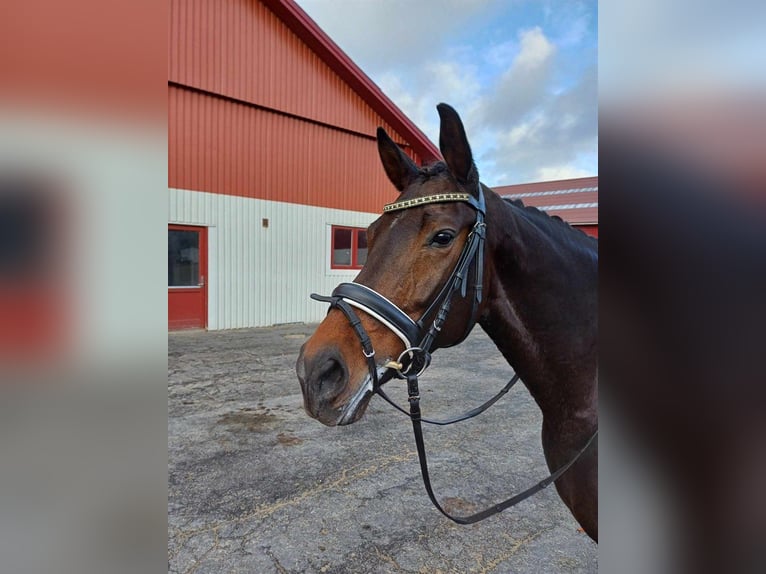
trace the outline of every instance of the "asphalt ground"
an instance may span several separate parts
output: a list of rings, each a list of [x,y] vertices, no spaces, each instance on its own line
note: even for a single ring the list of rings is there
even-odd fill
[[[305,414],[294,368],[299,348],[316,326],[300,324],[257,329],[169,334],[168,381],[168,569],[174,573],[474,573],[521,573],[598,572],[598,546],[583,533],[552,487],[498,515],[472,526],[460,526],[446,519],[431,505],[423,487],[409,419],[375,396],[361,421],[345,427],[327,428]],[[434,489],[449,511],[465,514],[499,502],[548,475],[540,444],[541,412],[520,383],[505,397],[478,418],[446,427],[426,427],[425,437]],[[421,382],[423,416],[444,416],[465,411],[481,403],[498,391],[514,373],[488,338],[478,327],[461,346],[438,351]],[[403,383],[393,380],[386,388],[403,405],[407,405]]]

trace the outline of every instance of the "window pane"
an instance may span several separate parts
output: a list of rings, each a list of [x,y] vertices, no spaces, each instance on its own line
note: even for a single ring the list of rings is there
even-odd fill
[[[367,255],[367,239],[366,230],[358,230],[357,243],[358,248],[357,255],[357,265],[362,266],[366,263]]]
[[[47,191],[30,181],[16,180],[11,173],[7,181],[0,182],[0,245],[0,276],[3,280],[28,279],[41,279],[50,268],[49,258],[56,247],[54,239],[50,236],[51,228],[46,222],[50,217],[50,199],[47,195]]]
[[[335,228],[333,231],[333,244],[332,265],[337,266],[351,266],[351,247],[352,229],[341,229]]]
[[[168,235],[168,286],[196,286],[200,283],[199,276],[199,233],[194,231],[187,231],[169,230]]]

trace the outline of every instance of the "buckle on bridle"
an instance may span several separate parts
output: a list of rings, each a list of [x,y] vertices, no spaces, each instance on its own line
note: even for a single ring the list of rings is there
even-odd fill
[[[395,371],[396,378],[405,379],[409,375],[414,374],[418,377],[430,366],[431,354],[419,347],[410,347],[402,352],[396,361],[390,361],[384,366]]]

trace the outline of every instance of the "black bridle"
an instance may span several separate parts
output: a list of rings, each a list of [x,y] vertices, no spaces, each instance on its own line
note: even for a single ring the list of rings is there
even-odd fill
[[[461,415],[442,420],[427,419],[421,415],[418,379],[430,364],[432,347],[447,318],[454,294],[460,292],[462,299],[467,296],[468,275],[472,262],[474,279],[471,314],[463,335],[454,345],[464,340],[475,326],[482,297],[484,248],[486,233],[484,192],[479,184],[477,197],[467,193],[456,193],[433,195],[389,204],[384,207],[384,213],[432,203],[451,202],[466,202],[476,211],[476,218],[456,265],[442,289],[418,321],[414,321],[395,304],[369,287],[355,283],[340,283],[329,297],[311,294],[312,299],[328,303],[346,316],[360,341],[367,363],[370,377],[351,399],[338,420],[339,425],[346,423],[358,404],[369,395],[377,394],[411,419],[425,489],[434,506],[449,519],[461,524],[472,524],[507,509],[552,484],[574,464],[589,447],[598,434],[597,429],[581,450],[570,460],[545,479],[511,498],[472,515],[456,516],[449,514],[438,502],[431,486],[421,423],[447,425],[466,420],[484,412],[510,390],[520,377],[516,373],[496,395],[481,405]],[[399,337],[406,346],[396,361],[390,361],[381,367],[377,365],[373,345],[354,308],[360,309],[382,323]],[[383,390],[382,385],[393,377],[407,380],[409,412],[394,402]],[[431,317],[431,324],[425,327]]]

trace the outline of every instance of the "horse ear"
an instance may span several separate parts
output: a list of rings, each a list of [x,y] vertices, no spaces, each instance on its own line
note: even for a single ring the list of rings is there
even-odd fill
[[[440,103],[437,108],[441,121],[439,143],[441,152],[450,171],[460,184],[468,186],[471,191],[478,185],[478,172],[474,163],[470,146],[460,117],[452,107],[444,103]]]
[[[377,132],[377,139],[379,155],[386,173],[388,177],[395,187],[401,192],[418,176],[419,170],[415,163],[410,159],[388,135],[382,127],[378,127]]]

